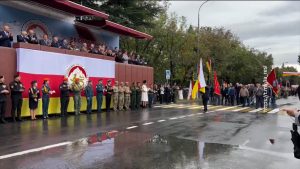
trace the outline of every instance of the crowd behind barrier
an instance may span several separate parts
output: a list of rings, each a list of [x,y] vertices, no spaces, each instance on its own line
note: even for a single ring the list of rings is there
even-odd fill
[[[78,51],[108,56],[115,58],[115,61],[120,63],[140,65],[148,65],[147,61],[139,55],[134,52],[133,51],[129,53],[128,51],[115,47],[114,49],[110,49],[108,46],[103,43],[92,43],[88,44],[84,42],[79,44],[72,40],[65,39],[61,39],[57,36],[53,36],[52,40],[50,40],[47,34],[44,34],[42,38],[38,38],[33,30],[29,30],[29,32],[23,31],[17,36],[17,42],[36,44],[57,48],[69,50]],[[3,29],[0,33],[0,46],[10,47],[13,40],[13,36],[8,25],[4,25]]]

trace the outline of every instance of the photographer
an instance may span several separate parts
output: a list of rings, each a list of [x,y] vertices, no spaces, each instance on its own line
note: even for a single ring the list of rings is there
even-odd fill
[[[300,125],[300,114],[299,110],[291,109],[284,109],[286,108],[282,109],[282,111],[286,111],[289,116],[294,117],[295,117],[295,123],[293,123],[293,130],[291,130],[291,134],[292,138],[291,139],[294,145],[294,157],[300,159],[300,136],[297,130]]]

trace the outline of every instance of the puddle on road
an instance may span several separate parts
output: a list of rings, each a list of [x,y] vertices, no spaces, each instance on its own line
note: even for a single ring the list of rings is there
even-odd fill
[[[257,168],[253,162],[242,159],[258,160],[258,162],[268,162],[268,157],[263,158],[251,152],[247,153],[243,150],[239,150],[238,146],[225,145],[221,144],[200,142],[191,140],[181,139],[171,136],[162,136],[145,133],[131,132],[123,132],[111,131],[113,132],[99,133],[86,138],[80,139],[67,146],[54,148],[34,153],[2,160],[0,160],[0,169],[11,168],[32,169],[73,168],[80,168],[84,169],[88,168],[121,169],[138,169],[142,168],[149,169],[171,169],[217,168]],[[247,164],[249,166],[243,167]]]

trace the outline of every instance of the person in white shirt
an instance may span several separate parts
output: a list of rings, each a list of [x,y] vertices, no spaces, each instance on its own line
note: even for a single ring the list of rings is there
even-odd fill
[[[160,104],[164,103],[163,102],[164,94],[164,85],[161,85],[160,88],[160,94],[159,92],[160,98]]]
[[[146,80],[143,81],[142,89],[142,93],[141,97],[142,105],[144,108],[147,106],[148,98],[148,88],[146,84],[147,84]]]

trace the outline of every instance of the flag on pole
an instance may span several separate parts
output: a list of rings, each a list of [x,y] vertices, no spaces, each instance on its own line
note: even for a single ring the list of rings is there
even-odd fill
[[[205,93],[206,82],[205,81],[203,69],[202,58],[200,60],[199,70],[198,77],[199,88],[198,89],[203,93]]]
[[[271,71],[267,78],[267,82],[272,86],[273,91],[277,96],[278,92],[278,82],[276,76],[275,69],[271,69],[273,70]]]
[[[188,94],[188,100],[190,100],[192,95],[192,88],[193,90],[192,80],[190,80],[190,82]]]
[[[207,68],[210,74],[211,71],[211,59],[208,59],[210,60],[206,62],[206,63]]]
[[[192,99],[196,99],[197,98],[197,94],[199,90],[199,85],[198,81],[199,80],[195,81],[195,83],[193,87],[192,94]]]
[[[218,83],[217,74],[215,70],[214,72],[214,93],[220,96],[221,94],[219,82]]]

